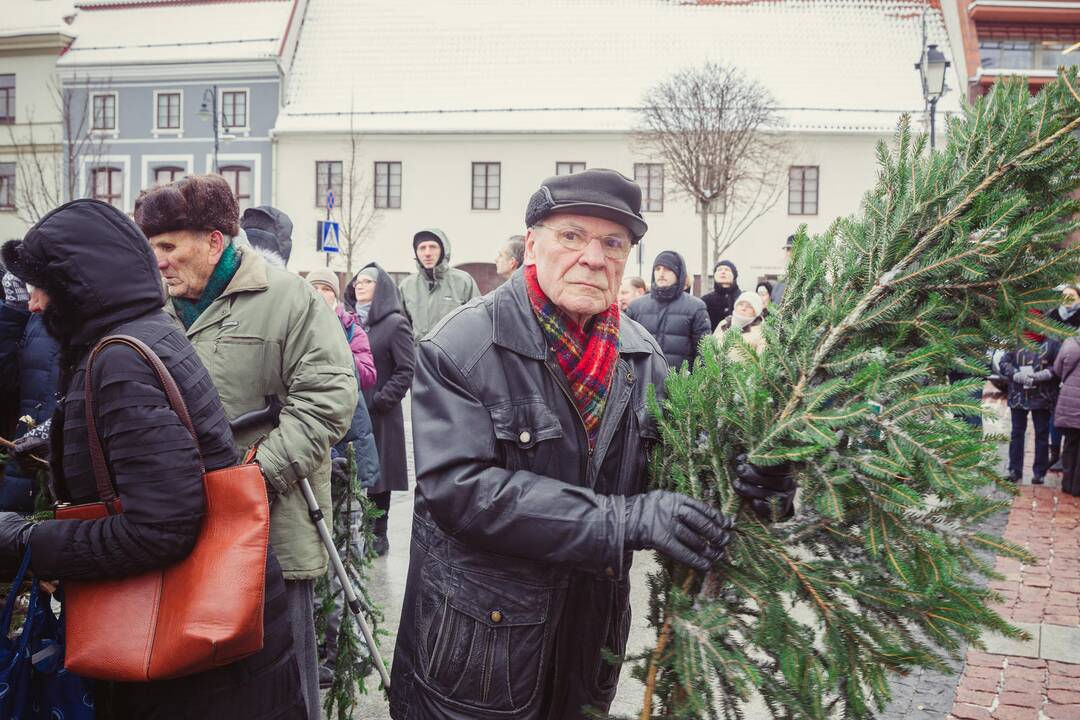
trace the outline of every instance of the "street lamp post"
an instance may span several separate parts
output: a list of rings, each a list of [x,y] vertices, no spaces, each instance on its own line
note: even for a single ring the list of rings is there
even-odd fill
[[[935,146],[935,122],[936,104],[945,91],[946,71],[952,64],[947,60],[936,44],[928,44],[924,50],[919,62],[914,65],[915,69],[919,71],[921,81],[924,100],[929,109],[930,127],[930,146],[932,150]]]
[[[219,130],[219,116],[217,104],[217,97],[218,93],[217,86],[213,85],[205,90],[200,108],[196,115],[203,120],[211,119],[212,124],[213,136],[214,140],[213,159],[213,172],[217,174],[219,170],[218,163],[218,158],[220,137]]]

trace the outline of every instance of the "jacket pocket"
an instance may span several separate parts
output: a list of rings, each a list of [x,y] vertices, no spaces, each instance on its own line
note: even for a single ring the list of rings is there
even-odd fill
[[[423,584],[417,616],[421,666],[416,668],[426,685],[444,700],[466,709],[494,712],[513,712],[527,708],[537,697],[548,665],[552,634],[551,609],[553,588],[526,585],[518,581],[444,566],[442,572],[448,584],[442,588],[428,581]]]
[[[651,451],[659,440],[659,434],[654,421],[648,410],[647,405],[643,404],[633,410],[628,416],[626,433],[624,437],[615,494],[630,495],[641,493],[646,489],[646,471]]]
[[[512,401],[494,406],[489,409],[498,446],[500,465],[508,470],[526,470],[541,473],[548,473],[552,467],[557,467],[559,459],[555,441],[563,437],[562,427],[555,413],[540,399],[531,399],[526,401]]]
[[[278,344],[255,337],[234,335],[228,335],[217,338],[213,355],[212,377],[223,404],[231,417],[255,409],[262,409],[264,396],[271,392],[272,379],[280,377],[280,360],[273,358]]]

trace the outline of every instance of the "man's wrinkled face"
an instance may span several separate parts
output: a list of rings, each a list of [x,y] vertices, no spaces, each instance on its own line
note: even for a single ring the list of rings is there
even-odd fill
[[[542,224],[529,229],[526,238],[526,264],[536,264],[539,286],[551,301],[581,325],[593,316],[606,310],[614,303],[626,263],[626,257],[618,259],[605,255],[603,243],[605,238],[613,245],[616,237],[628,246],[632,239],[628,229],[612,221],[588,216],[565,214],[555,214],[544,219]],[[588,243],[581,250],[571,250],[558,239],[560,234],[565,237],[588,238]]]
[[[220,231],[197,231],[179,230],[156,235],[150,238],[150,243],[170,297],[175,297],[196,300],[201,296],[225,248],[225,239]]]
[[[417,257],[421,264],[426,269],[433,269],[439,262],[442,251],[441,246],[438,242],[431,240],[426,240],[421,242],[417,245],[416,252]]]
[[[678,279],[675,271],[662,265],[657,265],[653,271],[653,284],[658,287],[669,287],[675,284]]]
[[[715,282],[723,286],[730,286],[734,281],[734,275],[729,267],[725,265],[721,265],[715,270],[714,277]]]

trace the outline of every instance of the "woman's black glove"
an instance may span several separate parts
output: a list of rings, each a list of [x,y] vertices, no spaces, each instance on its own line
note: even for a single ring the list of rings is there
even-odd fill
[[[737,494],[749,501],[749,505],[758,516],[775,522],[790,518],[794,513],[794,499],[797,488],[790,463],[764,467],[757,466],[749,463],[745,454],[741,454],[736,459],[736,477],[732,484]]]
[[[676,492],[658,490],[626,498],[626,518],[625,547],[633,550],[654,549],[670,559],[700,571],[706,571],[723,556],[725,546],[729,541],[733,521],[705,503]]]

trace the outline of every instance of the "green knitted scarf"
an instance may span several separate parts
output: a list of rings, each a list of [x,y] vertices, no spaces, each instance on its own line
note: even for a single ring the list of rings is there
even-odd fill
[[[240,264],[240,253],[236,251],[233,245],[229,244],[225,249],[204,290],[197,301],[176,297],[172,298],[173,307],[185,328],[189,328],[198,318],[224,291],[235,274]]]

